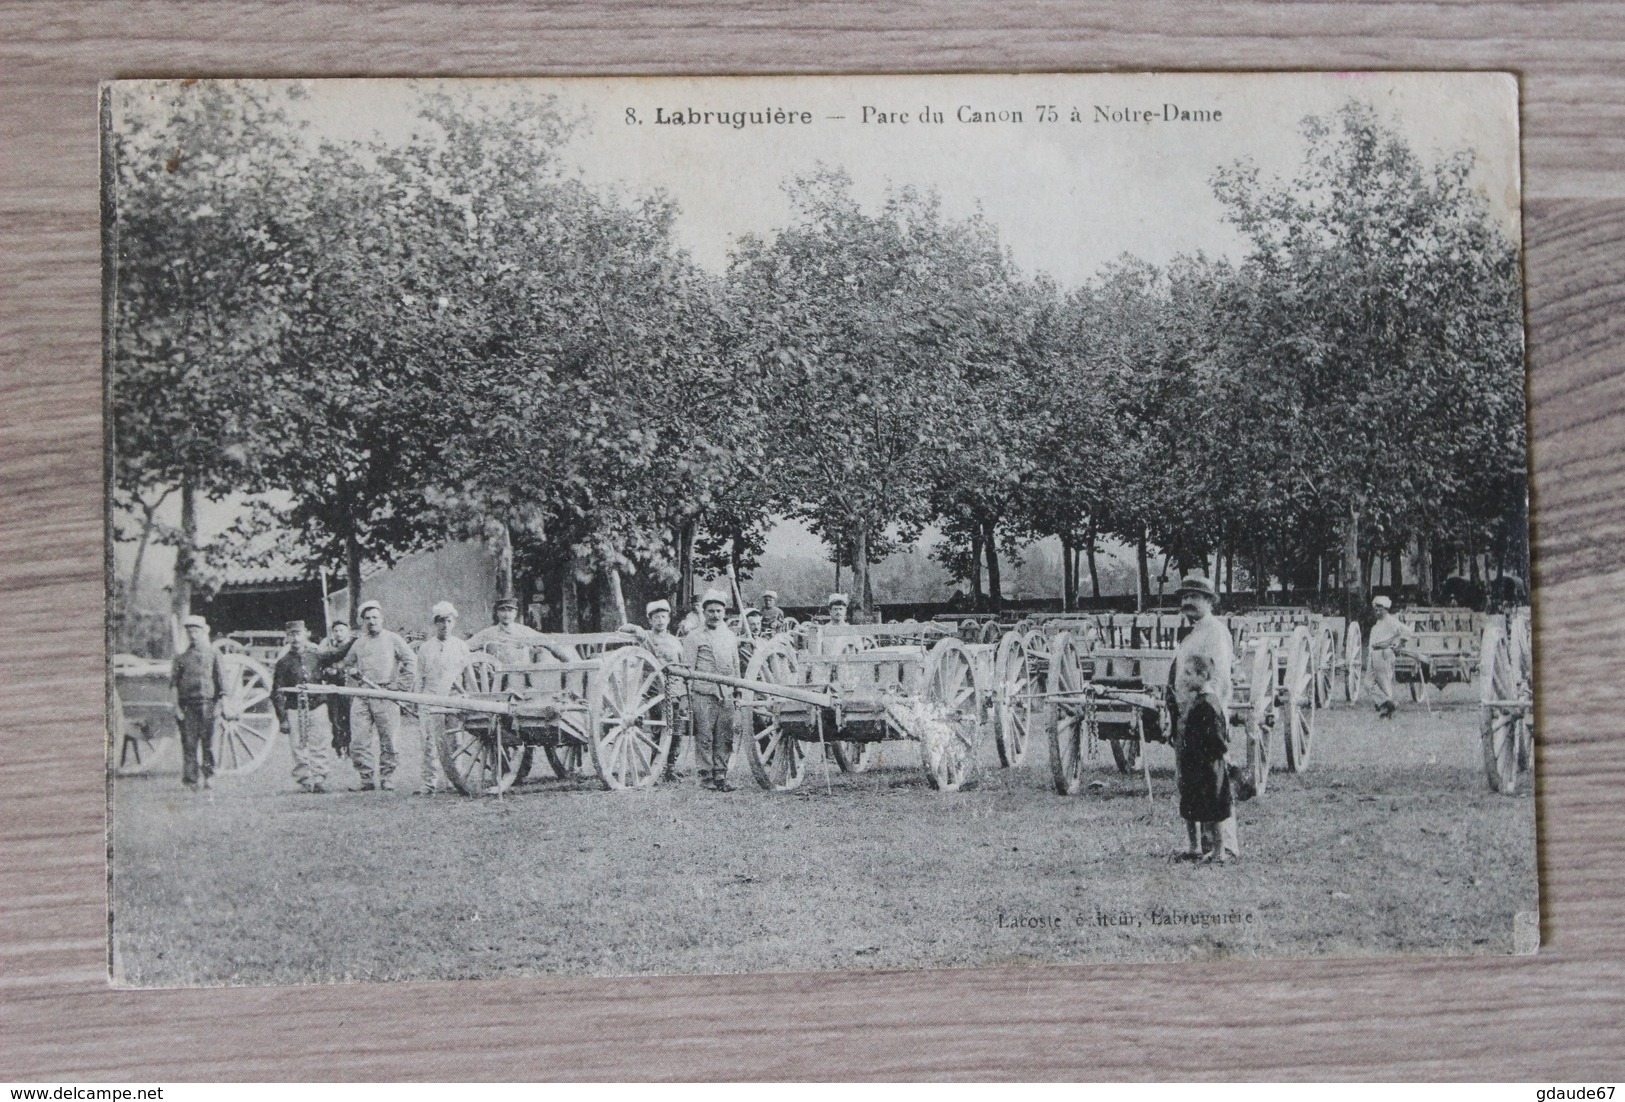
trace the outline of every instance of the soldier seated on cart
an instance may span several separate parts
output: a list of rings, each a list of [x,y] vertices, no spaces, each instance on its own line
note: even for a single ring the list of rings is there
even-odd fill
[[[517,621],[519,604],[516,598],[502,598],[495,603],[493,613],[495,622],[472,636],[467,642],[471,650],[483,649],[501,665],[521,665],[529,663],[531,643],[543,639],[543,634]]]
[[[784,612],[778,605],[778,595],[776,591],[766,590],[760,596],[761,606],[759,611],[762,626],[766,633],[771,634],[777,633],[785,616]]]

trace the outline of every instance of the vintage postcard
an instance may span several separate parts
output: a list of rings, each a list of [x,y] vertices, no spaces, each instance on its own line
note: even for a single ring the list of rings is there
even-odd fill
[[[134,987],[572,974],[702,973],[1330,955],[1532,953],[1539,946],[1517,81],[1492,72],[641,79],[111,82],[101,92],[107,442],[111,981]]]

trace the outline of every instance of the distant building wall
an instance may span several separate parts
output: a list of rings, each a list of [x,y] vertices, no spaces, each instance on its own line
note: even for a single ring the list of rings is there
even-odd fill
[[[375,600],[381,603],[386,627],[395,631],[427,634],[432,625],[430,610],[437,601],[449,600],[459,609],[459,634],[468,635],[493,621],[492,610],[497,594],[495,556],[478,540],[449,544],[433,551],[409,555],[390,567],[363,577],[362,601]],[[332,619],[351,619],[348,587],[330,592],[327,609]]]

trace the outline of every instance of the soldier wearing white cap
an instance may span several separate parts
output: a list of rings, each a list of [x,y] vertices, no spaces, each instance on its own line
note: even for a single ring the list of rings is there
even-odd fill
[[[1391,598],[1379,595],[1373,598],[1372,604],[1378,615],[1369,635],[1370,659],[1370,678],[1373,690],[1373,703],[1379,717],[1391,718],[1398,709],[1394,693],[1395,655],[1412,637],[1411,629],[1393,614]]]
[[[377,601],[367,601],[359,607],[362,631],[351,641],[338,666],[354,674],[364,687],[410,691],[416,683],[417,658],[402,636],[383,628],[382,608]],[[398,756],[394,741],[400,725],[400,706],[395,701],[357,697],[351,700],[351,758],[361,780],[360,790],[391,789]],[[331,652],[323,651],[319,658],[329,662]]]
[[[187,616],[183,622],[189,646],[173,658],[171,680],[176,700],[175,714],[179,725],[183,757],[183,783],[190,789],[209,788],[215,768],[212,743],[216,711],[222,708],[229,682],[227,672],[220,653],[211,645],[208,624],[201,616]]]
[[[849,601],[847,594],[843,593],[831,593],[827,601],[827,606],[830,624],[844,624],[848,623]]]
[[[440,601],[432,607],[433,634],[419,646],[416,691],[436,695],[447,695],[471,659],[470,647],[455,633],[457,610],[449,601]],[[443,775],[438,749],[439,740],[448,726],[449,714],[425,706],[419,710],[421,741],[421,784],[414,794],[433,795],[438,792]]]
[[[734,737],[732,688],[696,679],[688,689],[700,783],[718,791],[733,791],[726,777]],[[738,678],[740,672],[737,638],[722,622],[728,601],[720,591],[710,589],[701,600],[704,625],[682,639],[682,664],[701,672],[713,672]]]

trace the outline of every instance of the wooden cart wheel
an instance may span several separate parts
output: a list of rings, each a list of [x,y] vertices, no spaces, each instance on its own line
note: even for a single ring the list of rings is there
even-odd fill
[[[1527,767],[1528,722],[1532,707],[1529,682],[1523,677],[1518,642],[1510,637],[1502,620],[1494,616],[1486,621],[1481,637],[1480,660],[1481,740],[1486,773],[1491,790],[1509,796],[1516,791],[1521,770]]]
[[[922,759],[930,785],[939,791],[956,792],[973,776],[981,720],[981,696],[971,655],[959,640],[948,638],[938,642],[928,654],[928,671],[924,697],[940,711],[925,728],[922,740]]]
[[[649,787],[662,777],[673,734],[668,719],[671,712],[662,662],[640,647],[625,647],[606,653],[589,680],[589,746],[598,775],[605,787],[614,790]]]
[[[1085,751],[1084,708],[1078,700],[1057,700],[1054,707],[1054,721],[1050,729],[1050,764],[1053,783],[1057,792],[1064,795],[1074,795],[1082,789]],[[1062,631],[1052,639],[1049,667],[1049,691],[1057,693],[1074,693],[1080,691],[1084,684],[1080,646],[1070,633]]]
[[[1315,630],[1313,637],[1314,645],[1314,699],[1316,708],[1326,708],[1332,703],[1335,687],[1335,673],[1338,645],[1335,631],[1329,625]]]
[[[1022,764],[1026,754],[1032,725],[1035,685],[1027,646],[1020,632],[1010,632],[998,644],[994,665],[995,739],[1001,766],[1010,767]]]
[[[516,782],[527,765],[527,748],[519,745],[517,737],[502,717],[486,713],[453,711],[446,714],[444,727],[440,734],[437,747],[445,776],[460,793],[471,796],[502,794]],[[459,675],[451,684],[447,695],[497,699],[504,695],[496,690],[495,662],[486,654],[477,651],[470,658]]]
[[[1345,634],[1343,651],[1344,669],[1343,689],[1345,700],[1351,704],[1359,701],[1363,692],[1365,676],[1364,661],[1364,643],[1362,630],[1358,622],[1351,621],[1348,625]]]
[[[983,644],[996,644],[1004,633],[1002,625],[996,620],[989,620],[982,624],[976,641]]]
[[[1023,637],[1023,645],[1027,654],[1031,691],[1037,694],[1045,694],[1048,690],[1048,679],[1050,642],[1040,631],[1034,630]]]
[[[841,771],[847,773],[861,773],[866,771],[877,756],[877,744],[873,742],[836,740],[829,743],[834,758]]]
[[[1278,658],[1274,646],[1260,639],[1254,645],[1254,652],[1247,679],[1248,699],[1245,713],[1246,761],[1249,774],[1259,796],[1266,791],[1270,769],[1270,746],[1274,733],[1274,688]]]
[[[214,734],[215,775],[220,776],[247,775],[265,763],[277,740],[278,724],[271,698],[271,675],[262,665],[247,656],[233,655],[224,658],[229,686],[217,712]]]
[[[1316,718],[1313,700],[1313,673],[1311,663],[1311,642],[1307,629],[1301,626],[1293,630],[1286,643],[1284,676],[1278,697],[1281,702],[1279,714],[1284,736],[1287,769],[1292,772],[1302,772],[1308,768]]]
[[[747,689],[741,692],[739,716],[745,731],[745,748],[752,774],[762,788],[775,791],[788,791],[799,787],[806,773],[806,747],[782,721],[787,713],[806,720],[808,707]],[[799,687],[804,683],[799,654],[786,636],[758,649],[744,675],[748,681]],[[820,721],[815,713],[810,722],[815,725]]]

